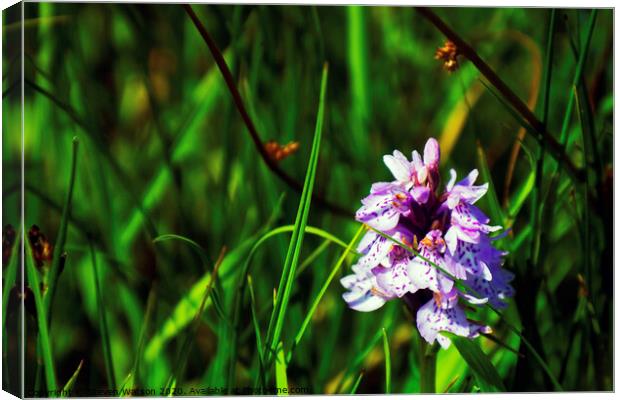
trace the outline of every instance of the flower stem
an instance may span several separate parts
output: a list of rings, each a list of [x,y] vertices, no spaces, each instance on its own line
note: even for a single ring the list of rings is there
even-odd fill
[[[430,345],[424,339],[420,337],[420,378],[420,389],[421,393],[435,393],[436,363],[437,353],[439,349],[437,343]]]

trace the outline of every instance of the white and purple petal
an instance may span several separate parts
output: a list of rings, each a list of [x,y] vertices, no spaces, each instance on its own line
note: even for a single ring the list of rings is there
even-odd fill
[[[340,281],[343,287],[349,291],[343,293],[343,298],[349,307],[357,311],[366,312],[374,311],[382,306],[389,299],[379,294],[374,290],[377,284],[375,276],[370,270],[354,266],[353,268],[356,273],[343,277]]]
[[[409,276],[407,266],[409,262],[409,258],[403,258],[396,262],[389,268],[385,268],[380,266],[373,268],[372,272],[376,276],[377,284],[379,291],[389,296],[398,297],[400,298],[409,292],[415,293],[416,289]]]
[[[417,328],[424,339],[431,344],[437,340],[444,349],[449,347],[451,343],[449,339],[439,332],[449,332],[461,336],[471,338],[477,337],[480,332],[489,332],[491,328],[468,321],[464,311],[456,302],[450,302],[451,304],[445,308],[434,299],[432,299],[418,310],[416,318]]]
[[[441,232],[437,230],[433,230],[419,243],[418,248],[419,255],[413,258],[408,265],[408,273],[414,286],[418,289],[429,289],[435,292],[447,292],[451,290],[454,283],[452,279],[444,274],[437,266],[444,270],[448,271],[451,269],[444,258],[445,248],[445,244],[441,236]]]
[[[413,169],[411,164],[401,152],[397,150],[395,150],[392,155],[386,155],[382,158],[385,164],[391,172],[396,180],[402,183],[409,184],[411,180]]]
[[[396,185],[382,187],[381,191],[372,193],[363,200],[362,205],[356,214],[356,219],[361,222],[365,223],[374,228],[383,231],[393,229],[397,225],[400,215],[408,213],[411,200],[411,196],[407,191]]]
[[[437,169],[440,159],[440,151],[439,144],[435,138],[429,138],[425,146],[424,151],[424,164],[430,169]]]

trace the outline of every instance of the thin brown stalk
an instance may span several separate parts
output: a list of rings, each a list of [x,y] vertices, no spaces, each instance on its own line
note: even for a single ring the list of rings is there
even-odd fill
[[[430,22],[450,40],[457,45],[459,53],[470,61],[488,81],[504,98],[524,119],[538,134],[535,138],[539,141],[545,144],[550,153],[566,170],[570,176],[579,181],[583,182],[585,178],[585,174],[583,170],[576,167],[564,151],[564,147],[549,133],[545,126],[534,114],[528,107],[507,85],[464,39],[453,30],[440,18],[431,10],[426,7],[415,7],[416,11],[424,17]]]
[[[255,126],[249,114],[246,109],[239,91],[222,53],[217,45],[190,5],[184,3],[183,7],[208,47],[218,67],[233,98],[234,103],[244,122],[255,146],[264,162],[273,173],[290,187],[301,193],[303,188],[302,184],[294,178],[289,175],[278,166],[277,162],[272,159],[267,152]],[[321,206],[331,211],[335,214],[348,217],[352,215],[350,211],[330,202],[318,195],[313,195],[313,199]]]

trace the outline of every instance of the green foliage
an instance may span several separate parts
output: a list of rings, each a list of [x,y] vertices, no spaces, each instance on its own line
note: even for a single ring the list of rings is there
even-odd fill
[[[447,333],[443,334],[448,336],[472,371],[477,381],[479,386],[483,392],[507,391],[497,371],[487,355],[481,350],[477,343],[469,339]]]
[[[305,387],[313,394],[333,393],[612,390],[613,302],[613,181],[613,12],[609,10],[486,8],[442,8],[432,10],[478,54],[522,101],[539,92],[535,124],[462,53],[457,70],[449,74],[433,56],[446,37],[412,7],[342,7],[193,5],[192,9],[219,48],[233,79],[225,80],[201,34],[181,5],[26,3],[24,128],[25,210],[23,225],[20,216],[21,97],[18,84],[22,64],[11,44],[18,43],[17,14],[4,13],[3,96],[3,219],[23,232],[38,224],[53,246],[52,257],[39,269],[27,244],[23,258],[31,307],[22,321],[13,297],[21,283],[18,239],[3,270],[3,363],[17,356],[21,344],[10,333],[26,325],[25,389],[94,388],[173,388],[168,396],[191,387]],[[442,186],[451,167],[461,176],[476,167],[490,191],[477,205],[497,223],[511,229],[497,244],[508,253],[504,267],[515,275],[516,294],[504,311],[485,307],[466,316],[493,327],[493,334],[472,341],[454,336],[448,351],[427,345],[417,332],[414,319],[396,299],[371,314],[348,310],[338,281],[358,259],[355,246],[364,232],[353,216],[371,183],[391,179],[380,157],[397,149],[408,155],[432,136],[442,142]],[[265,158],[267,141],[296,148],[281,159]],[[515,165],[510,166],[510,154],[520,128],[527,130]],[[4,366],[3,375],[9,389],[17,391],[18,375]],[[559,144],[566,159],[558,164],[558,150],[542,139],[543,132]],[[510,167],[514,172],[507,196],[501,196]],[[251,137],[239,101],[259,136]],[[224,246],[228,251],[215,274],[212,268]],[[532,78],[534,67],[544,72],[538,88]],[[238,88],[240,99],[231,97],[230,82]]]

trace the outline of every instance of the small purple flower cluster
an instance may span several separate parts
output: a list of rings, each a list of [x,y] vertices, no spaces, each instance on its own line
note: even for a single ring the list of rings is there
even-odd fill
[[[343,294],[344,299],[352,309],[366,312],[378,309],[387,301],[394,298],[410,299],[415,293],[431,299],[417,309],[416,321],[419,332],[431,345],[436,340],[446,349],[451,341],[439,332],[443,331],[470,338],[478,336],[480,332],[490,333],[490,327],[468,320],[464,310],[464,304],[477,305],[486,303],[499,308],[506,306],[505,300],[515,292],[509,283],[514,275],[501,268],[505,253],[495,248],[489,235],[502,227],[488,225],[489,219],[475,204],[486,192],[489,184],[473,185],[479,173],[475,169],[463,180],[456,182],[456,172],[450,169],[450,179],[443,193],[439,193],[440,177],[439,171],[440,149],[437,141],[432,138],[427,141],[423,156],[413,150],[411,162],[399,151],[383,157],[384,162],[394,176],[395,181],[372,184],[370,195],[362,200],[362,207],[356,212],[356,219],[372,228],[365,235],[357,247],[362,256],[352,268],[354,273],[341,279],[341,283],[348,291]],[[464,292],[455,285],[456,278],[474,291]],[[416,252],[409,251],[395,241],[413,248]]]

